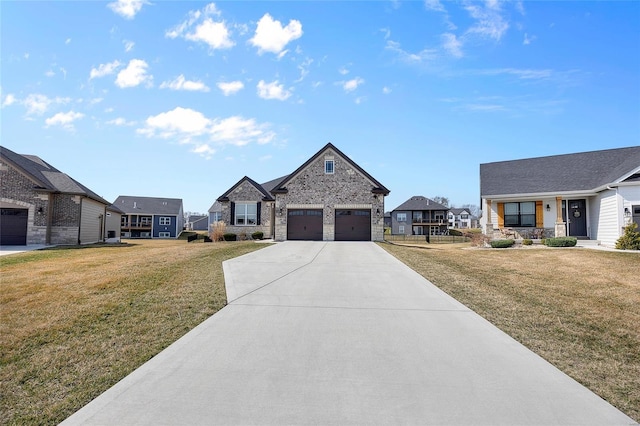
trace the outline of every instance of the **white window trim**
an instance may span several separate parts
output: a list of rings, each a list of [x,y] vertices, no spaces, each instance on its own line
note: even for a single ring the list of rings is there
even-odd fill
[[[258,202],[248,201],[240,202],[235,202],[234,215],[233,220],[234,226],[245,227],[253,227],[258,226],[258,212],[257,210],[258,206]],[[253,224],[246,224],[248,223],[240,224],[237,223],[238,213],[238,205],[255,205],[256,211]],[[245,223],[247,220],[249,215],[245,207],[244,217]]]
[[[158,233],[159,237],[160,238],[171,238],[171,233],[169,232],[163,231]]]
[[[159,225],[164,226],[170,226],[171,224],[171,217],[169,216],[163,216],[159,218]],[[164,223],[167,221],[168,219],[168,223]]]
[[[325,174],[334,174],[335,172],[335,161],[332,159],[325,159],[325,161],[324,170]],[[328,164],[331,164],[331,171],[328,171]]]

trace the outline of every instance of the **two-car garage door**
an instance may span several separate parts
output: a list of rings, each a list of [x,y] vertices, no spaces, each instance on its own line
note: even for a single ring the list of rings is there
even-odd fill
[[[0,211],[0,245],[26,245],[28,214],[28,209],[2,208]]]
[[[371,241],[371,211],[367,209],[336,209],[335,216],[335,241]],[[287,239],[292,240],[315,240],[319,241],[323,240],[323,209],[289,209],[287,216]]]

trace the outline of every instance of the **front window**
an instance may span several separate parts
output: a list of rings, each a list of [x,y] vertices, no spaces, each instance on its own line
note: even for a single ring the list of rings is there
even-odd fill
[[[518,203],[504,203],[504,225],[508,227],[535,227],[536,222],[535,211],[535,202],[522,202]]]
[[[171,217],[160,217],[159,220],[159,225],[171,225]],[[144,223],[144,219],[143,217],[143,221]]]
[[[413,212],[413,222],[416,223],[421,223],[422,221],[422,212]]]
[[[257,224],[257,203],[236,203],[235,206],[235,224],[240,226],[253,225]]]
[[[406,222],[407,218],[407,217],[406,213],[397,213],[397,215],[396,217],[398,222]]]
[[[325,174],[334,174],[334,160],[325,160]]]
[[[222,213],[220,212],[213,212],[212,215],[212,222],[217,222],[222,220]]]
[[[405,232],[405,227],[404,225],[400,225],[398,229],[398,230],[400,234],[404,234]]]
[[[171,236],[170,232],[159,232],[159,237],[162,238],[170,238]]]

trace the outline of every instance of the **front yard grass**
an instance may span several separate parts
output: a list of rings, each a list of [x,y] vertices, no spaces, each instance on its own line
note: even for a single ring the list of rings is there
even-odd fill
[[[190,243],[180,240],[131,240],[129,244],[50,249],[0,257],[0,424],[57,424],[107,389],[221,308],[227,303],[221,262],[266,246],[253,243]]]
[[[432,245],[426,248],[381,244],[382,247],[446,292],[476,312],[637,421],[640,416],[640,256],[636,253],[605,252],[579,248],[555,249],[524,249],[490,250],[468,248],[468,245]]]

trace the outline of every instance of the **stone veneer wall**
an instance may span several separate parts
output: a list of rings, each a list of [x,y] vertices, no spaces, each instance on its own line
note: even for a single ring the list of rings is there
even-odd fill
[[[383,240],[384,224],[384,196],[380,194],[373,194],[374,185],[340,156],[329,149],[301,171],[286,184],[287,194],[276,194],[275,217],[275,239],[279,241],[287,240],[287,208],[323,208],[323,237],[325,241],[333,241],[335,236],[335,208],[371,208],[371,230],[372,240],[377,241]],[[324,174],[325,160],[334,160],[334,174]]]
[[[265,238],[273,238],[271,230],[271,222],[273,202],[266,201],[262,201],[263,194],[250,183],[244,180],[232,193],[228,194],[229,202],[222,202],[222,220],[226,225],[225,233],[234,233],[238,235],[245,234],[250,235],[255,232],[263,232]],[[260,225],[252,226],[240,226],[230,225],[232,222],[230,202],[238,203],[247,202],[261,202],[260,221]]]

